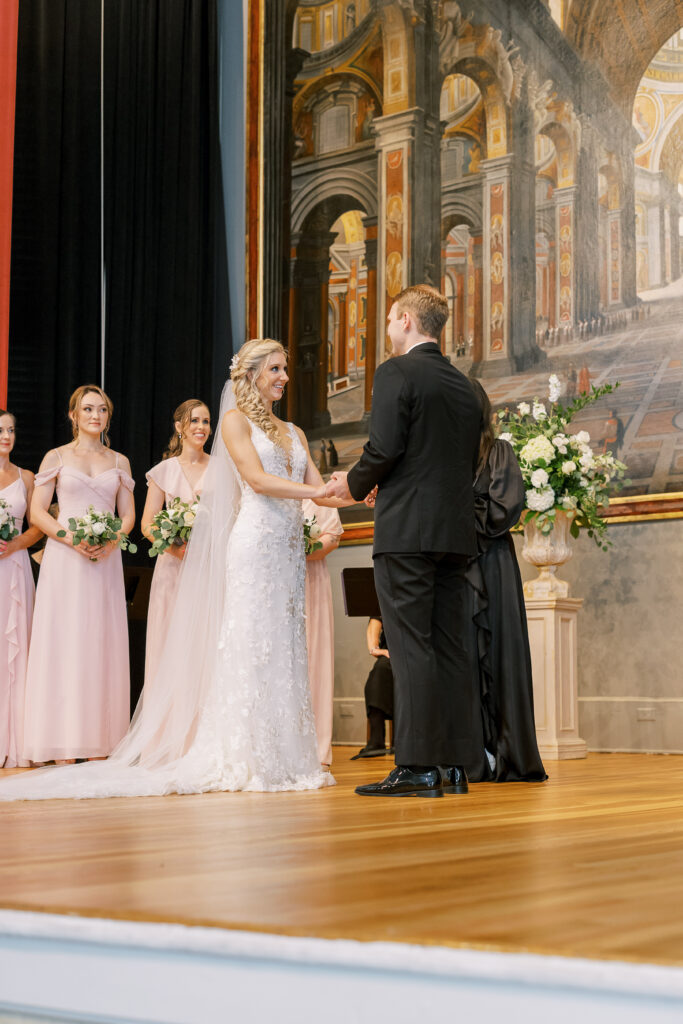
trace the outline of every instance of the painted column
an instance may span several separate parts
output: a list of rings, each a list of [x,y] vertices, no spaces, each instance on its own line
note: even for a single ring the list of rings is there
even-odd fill
[[[562,327],[574,324],[576,314],[574,258],[575,254],[575,208],[576,186],[565,187],[554,191],[555,215],[556,259],[555,273],[556,277],[555,312],[555,323]]]
[[[347,298],[346,294],[340,293],[338,296],[339,306],[339,327],[337,356],[336,377],[345,377],[347,370],[348,321]]]
[[[600,237],[599,227],[600,215],[598,188],[598,165],[595,133],[589,121],[582,121],[581,146],[578,156],[575,229],[576,241],[575,251],[581,254],[581,259],[575,263],[575,320],[584,320],[599,310],[601,296],[600,276],[601,272]]]
[[[453,347],[457,348],[459,339],[461,335],[466,339],[467,337],[465,327],[465,275],[461,270],[455,274],[457,291],[456,296],[456,314],[453,333]]]
[[[287,345],[288,353],[288,366],[296,373],[299,361],[299,347],[298,343],[299,325],[299,294],[296,279],[296,248],[300,236],[293,236],[290,254],[289,271],[289,290],[287,307],[288,315]],[[298,422],[297,386],[289,386],[286,390],[286,414],[289,421]]]
[[[661,194],[658,211],[659,211],[659,240],[660,262],[660,286],[668,285],[666,250],[666,202],[664,196]],[[663,190],[663,181],[660,179],[660,194]]]
[[[440,257],[439,220],[432,217],[432,196],[435,178],[439,171],[438,160],[430,160],[438,125],[420,109],[415,108],[375,119],[373,123],[379,160],[378,173],[380,204],[378,239],[378,262],[380,287],[378,294],[378,323],[384,323],[387,313],[397,294],[409,284],[426,282],[438,285]],[[383,332],[377,336],[380,349],[377,355],[380,362],[387,354]]]
[[[473,346],[472,357],[474,363],[482,361],[484,349],[483,334],[484,328],[483,305],[484,300],[483,273],[483,237],[478,236],[473,239],[472,259],[473,279]]]
[[[366,233],[365,248],[365,258],[367,269],[366,344],[364,409],[363,420],[369,419],[372,399],[372,390],[377,357],[378,317],[377,288],[378,290],[377,269],[377,222],[376,218],[365,217]]]
[[[607,253],[609,264],[608,291],[608,305],[612,306],[620,304],[622,300],[622,280],[621,273],[622,269],[621,248],[621,209],[607,211]]]
[[[504,374],[512,372],[513,366],[510,356],[510,175],[513,158],[506,156],[481,163],[485,172],[483,230],[483,266],[484,276],[483,313],[483,360],[492,374]]]
[[[670,206],[671,242],[671,276],[672,280],[677,280],[681,275],[680,252],[679,229],[680,208],[679,199],[677,194],[674,190],[671,195]]]
[[[325,267],[320,270],[320,342],[318,350],[318,367],[315,422],[316,426],[326,426],[332,421],[327,405],[327,395],[329,364],[328,335],[329,269],[326,261]]]
[[[620,247],[621,257],[620,280],[620,301],[627,306],[632,306],[637,302],[636,261],[637,248],[636,237],[635,196],[635,172],[634,151],[626,141],[630,135],[626,132],[621,150],[620,164],[623,176],[620,206]]]

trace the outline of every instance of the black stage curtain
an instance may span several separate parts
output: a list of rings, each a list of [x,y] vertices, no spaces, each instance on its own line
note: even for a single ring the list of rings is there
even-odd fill
[[[105,386],[115,405],[112,445],[130,457],[136,479],[138,514],[145,497],[144,471],[159,460],[170,433],[172,409],[187,397],[207,400],[215,416],[231,353],[219,140],[216,0],[104,0],[104,224],[106,283],[106,347]],[[80,383],[100,380],[100,0],[24,0],[20,3],[11,294],[9,405],[18,417],[18,461],[34,470],[47,449],[71,437],[65,410],[70,392]]]
[[[11,267],[8,405],[18,418],[17,463],[35,471],[46,449],[71,438],[66,409],[69,393],[80,383],[99,378],[100,296],[100,84],[100,0],[22,0],[19,9]]]
[[[216,417],[220,390],[227,374],[231,351],[227,302],[227,276],[219,140],[216,0],[105,0],[105,259],[107,279],[105,384],[116,405],[115,439],[121,450],[130,457],[138,484],[138,510],[144,495],[144,472],[159,460],[172,429],[172,411],[182,400],[195,397],[208,403]]]

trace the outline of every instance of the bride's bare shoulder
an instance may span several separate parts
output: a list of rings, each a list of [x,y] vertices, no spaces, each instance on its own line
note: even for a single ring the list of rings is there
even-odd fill
[[[223,414],[222,427],[224,429],[228,428],[232,431],[242,430],[248,427],[249,422],[248,418],[244,413],[237,409],[230,409]]]

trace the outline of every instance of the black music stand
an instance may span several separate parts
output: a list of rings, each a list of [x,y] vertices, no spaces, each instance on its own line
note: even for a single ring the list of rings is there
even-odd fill
[[[381,619],[381,611],[374,584],[374,573],[372,568],[358,567],[349,567],[342,569],[341,573],[345,612],[346,616],[359,616],[370,618]]]

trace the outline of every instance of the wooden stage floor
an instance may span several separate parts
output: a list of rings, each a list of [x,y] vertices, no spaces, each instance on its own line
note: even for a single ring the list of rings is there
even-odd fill
[[[683,965],[683,756],[592,754],[585,760],[547,764],[551,779],[543,785],[509,784],[472,786],[468,796],[446,796],[442,799],[363,799],[353,794],[355,784],[383,777],[392,762],[385,758],[351,763],[352,748],[335,748],[335,788],[302,794],[227,794],[0,805],[0,908],[221,927],[301,936],[403,942]]]

